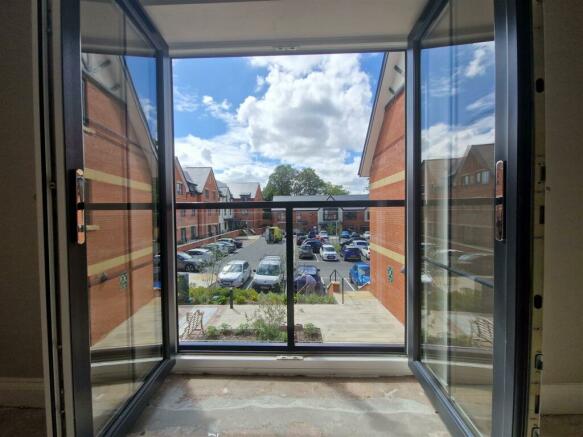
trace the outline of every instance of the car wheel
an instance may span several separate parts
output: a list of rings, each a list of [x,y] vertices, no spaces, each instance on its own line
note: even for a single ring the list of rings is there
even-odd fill
[[[195,268],[194,265],[190,264],[186,264],[185,266],[185,270],[188,272],[195,272]]]

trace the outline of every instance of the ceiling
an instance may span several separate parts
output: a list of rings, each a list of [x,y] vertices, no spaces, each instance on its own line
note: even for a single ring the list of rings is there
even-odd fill
[[[401,49],[406,47],[407,37],[428,0],[179,0],[141,0],[142,4],[169,46],[171,56],[183,57],[238,55],[275,53],[305,53],[327,51],[355,51]]]

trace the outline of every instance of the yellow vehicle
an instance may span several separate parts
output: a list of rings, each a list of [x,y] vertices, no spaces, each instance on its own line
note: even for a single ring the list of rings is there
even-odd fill
[[[283,238],[283,234],[282,230],[278,227],[268,227],[265,231],[265,236],[267,243],[276,243],[281,242]]]

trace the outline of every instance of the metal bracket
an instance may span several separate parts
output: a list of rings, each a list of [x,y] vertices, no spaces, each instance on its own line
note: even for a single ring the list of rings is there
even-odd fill
[[[496,162],[495,189],[495,237],[497,241],[505,241],[505,191],[506,190],[505,183],[505,162],[501,160]]]

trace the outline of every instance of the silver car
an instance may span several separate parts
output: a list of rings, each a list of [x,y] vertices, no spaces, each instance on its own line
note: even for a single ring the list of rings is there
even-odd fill
[[[235,260],[227,263],[222,269],[218,276],[218,281],[221,286],[228,287],[242,287],[251,276],[251,271],[249,263],[243,260]]]
[[[282,287],[285,279],[283,266],[280,257],[274,256],[268,256],[261,260],[255,272],[252,285],[253,288],[258,291],[273,291],[278,292],[282,291]]]

